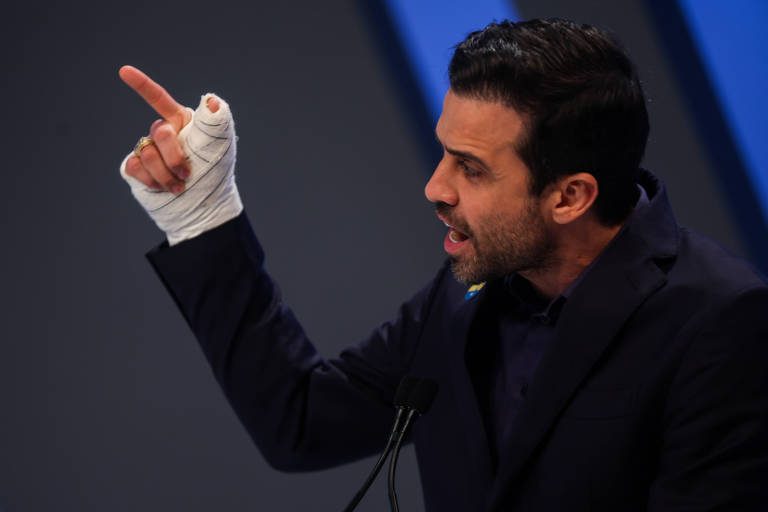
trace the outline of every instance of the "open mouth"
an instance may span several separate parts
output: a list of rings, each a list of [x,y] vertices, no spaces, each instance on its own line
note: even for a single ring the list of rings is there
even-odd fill
[[[441,218],[446,227],[448,228],[448,232],[444,241],[444,248],[447,252],[452,253],[457,251],[467,243],[470,238],[470,236],[447,223]]]
[[[465,234],[453,228],[451,228],[448,233],[448,236],[451,242],[455,243],[459,243],[464,241],[470,238]]]

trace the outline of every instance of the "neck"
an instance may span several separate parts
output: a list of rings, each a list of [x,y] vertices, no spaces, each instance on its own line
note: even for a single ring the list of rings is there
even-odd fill
[[[595,259],[618,233],[623,224],[607,227],[590,222],[579,225],[571,225],[561,229],[556,235],[556,245],[550,261],[544,267],[520,272],[522,276],[529,280],[538,292],[551,300],[563,293]]]

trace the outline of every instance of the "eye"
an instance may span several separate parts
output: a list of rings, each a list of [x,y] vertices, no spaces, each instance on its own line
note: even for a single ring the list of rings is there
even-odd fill
[[[476,178],[480,176],[482,172],[474,168],[469,166],[465,160],[458,160],[458,165],[463,169],[464,175],[468,178]]]

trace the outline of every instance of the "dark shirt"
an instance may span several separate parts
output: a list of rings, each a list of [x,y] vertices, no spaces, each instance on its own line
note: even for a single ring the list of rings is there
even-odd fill
[[[531,283],[519,274],[511,274],[489,288],[482,311],[472,329],[475,342],[468,350],[468,367],[475,387],[481,414],[483,418],[494,467],[498,462],[498,454],[502,453],[511,427],[525,399],[528,386],[542,357],[553,339],[558,318],[573,291],[600,259],[599,254],[561,294],[550,301],[537,292]],[[644,190],[640,187],[639,197],[632,215],[647,207],[649,200]],[[630,223],[626,221],[609,245],[621,236]]]
[[[498,309],[497,317],[498,335],[495,341],[497,354],[493,361],[495,379],[491,384],[491,407],[488,413],[488,421],[491,426],[490,439],[492,452],[503,451],[504,443],[510,427],[526,396],[527,388],[541,357],[553,338],[555,327],[560,312],[568,297],[564,294],[550,301],[538,294],[530,283],[519,275],[505,279],[505,291],[508,298]]]

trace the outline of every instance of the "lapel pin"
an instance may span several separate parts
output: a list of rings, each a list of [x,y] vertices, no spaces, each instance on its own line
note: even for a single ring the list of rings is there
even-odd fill
[[[471,299],[478,294],[481,289],[485,286],[485,282],[484,282],[470,286],[466,293],[463,300],[467,301]]]

